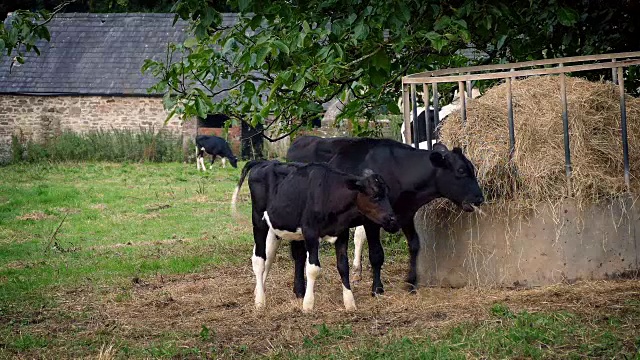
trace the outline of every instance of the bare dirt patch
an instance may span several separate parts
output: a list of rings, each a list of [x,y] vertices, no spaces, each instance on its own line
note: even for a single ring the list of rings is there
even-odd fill
[[[194,241],[193,239],[185,238],[176,238],[174,234],[174,238],[165,240],[143,241],[120,243],[105,245],[93,246],[88,248],[89,250],[93,250],[110,249],[126,247],[144,247],[151,246],[170,245],[181,244]]]
[[[43,213],[45,212],[38,211],[37,211],[25,214],[16,217],[17,220],[29,220],[38,221],[53,218],[53,216]]]
[[[506,304],[514,311],[566,310],[589,315],[599,311],[612,310],[627,300],[640,298],[640,280],[584,282],[572,285],[559,285],[532,290],[426,288],[414,295],[408,294],[403,287],[404,266],[392,263],[385,272],[387,282],[386,295],[372,298],[369,293],[371,283],[369,277],[353,287],[358,310],[352,313],[346,312],[343,307],[341,286],[334,261],[324,261],[323,278],[316,284],[316,311],[308,316],[301,312],[301,301],[295,299],[292,290],[292,268],[290,259],[280,257],[267,281],[267,309],[259,314],[254,309],[253,300],[254,279],[250,264],[239,267],[221,267],[197,275],[181,277],[148,279],[132,290],[131,297],[125,301],[119,301],[113,296],[105,300],[100,312],[116,327],[123,337],[144,340],[178,329],[182,332],[198,334],[203,325],[215,332],[216,342],[221,348],[244,345],[258,353],[285,350],[294,350],[302,344],[305,337],[314,337],[315,331],[310,325],[326,324],[331,327],[348,324],[357,338],[422,334],[427,330],[438,331],[463,322],[474,322],[489,318],[491,304],[498,302]],[[196,341],[196,335],[189,341]]]
[[[100,337],[123,340],[141,348],[157,345],[171,339],[179,349],[202,346],[201,332],[204,326],[211,331],[211,344],[221,351],[228,350],[233,353],[245,345],[252,354],[271,354],[281,351],[299,351],[307,338],[312,338],[319,332],[313,326],[325,324],[332,329],[349,325],[353,335],[341,340],[339,345],[344,349],[361,346],[372,339],[423,336],[427,333],[435,337],[457,324],[496,321],[490,310],[493,304],[502,303],[515,313],[524,310],[532,312],[566,310],[594,320],[629,310],[630,302],[640,308],[640,280],[619,280],[580,282],[572,285],[564,284],[535,289],[480,289],[422,288],[413,296],[404,290],[405,262],[389,261],[383,272],[386,288],[385,296],[370,297],[371,280],[369,275],[353,287],[358,310],[351,313],[345,311],[342,302],[342,288],[333,258],[323,257],[323,275],[316,285],[316,308],[314,314],[302,314],[300,300],[296,300],[292,290],[292,264],[283,248],[267,281],[267,309],[261,313],[255,312],[253,301],[254,278],[249,259],[243,266],[221,266],[208,269],[197,274],[133,278],[128,286],[104,287],[87,286],[74,289],[61,289],[56,297],[59,306],[38,317],[31,328],[31,333],[57,337],[59,345]],[[68,350],[49,348],[53,354]]]
[[[100,204],[95,204],[91,205],[91,207],[92,209],[101,210],[101,211],[106,209],[107,207],[107,205],[102,203],[98,203]]]

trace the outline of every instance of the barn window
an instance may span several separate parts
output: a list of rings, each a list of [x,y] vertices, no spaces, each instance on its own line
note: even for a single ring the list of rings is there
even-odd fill
[[[222,114],[210,114],[205,118],[198,118],[198,127],[207,128],[223,128],[226,121],[230,118],[226,115]]]

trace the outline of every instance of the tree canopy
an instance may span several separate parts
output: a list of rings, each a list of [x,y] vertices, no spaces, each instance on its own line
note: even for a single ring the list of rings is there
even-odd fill
[[[603,0],[493,0],[480,2],[473,0],[436,1],[356,0],[227,0],[76,0],[63,11],[121,12],[144,11],[175,11],[178,17],[190,22],[194,35],[184,43],[171,45],[166,61],[148,61],[142,69],[158,76],[159,82],[152,90],[165,93],[165,107],[185,118],[220,112],[251,123],[278,124],[284,131],[296,129],[323,114],[323,104],[333,99],[341,99],[345,105],[340,119],[374,119],[378,114],[399,113],[396,101],[400,93],[400,78],[407,74],[434,69],[486,63],[522,61],[545,58],[636,50],[640,48],[640,31],[632,15],[640,13],[640,3],[632,0],[611,1]],[[0,26],[0,49],[10,54],[18,48],[17,61],[22,50],[34,50],[35,40],[49,38],[46,29],[47,10],[53,10],[65,0],[27,0],[20,5],[32,11],[15,12],[11,30]],[[638,68],[628,69],[626,85],[629,91],[638,92]],[[473,60],[463,56],[469,46],[487,55]],[[235,24],[223,24],[222,11],[238,15]],[[229,95],[219,101],[213,101],[214,96],[224,91]],[[360,131],[368,134],[367,126]]]
[[[400,79],[403,75],[433,69],[484,63],[517,61],[638,49],[638,30],[630,15],[640,10],[636,2],[580,1],[487,1],[463,0],[444,3],[439,1],[339,0],[284,1],[280,0],[231,0],[226,4],[238,14],[237,24],[223,27],[221,14],[206,0],[180,0],[174,8],[180,18],[191,21],[194,37],[171,48],[173,55],[169,63],[148,61],[143,68],[161,78],[154,90],[166,92],[165,105],[173,113],[189,117],[221,112],[250,122],[272,124],[271,115],[284,130],[294,130],[323,113],[322,104],[335,98],[349,100],[340,116],[344,119],[372,119],[383,113],[400,113],[396,102],[400,92]],[[487,55],[483,58],[471,60],[461,55],[460,50],[473,46]],[[211,98],[223,90],[229,90],[228,97],[215,103]]]

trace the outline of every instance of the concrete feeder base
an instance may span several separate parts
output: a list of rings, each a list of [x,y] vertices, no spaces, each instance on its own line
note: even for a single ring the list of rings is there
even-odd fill
[[[533,214],[525,218],[514,218],[496,213],[488,206],[484,208],[485,214],[465,213],[458,218],[445,224],[427,226],[428,214],[421,210],[416,216],[415,221],[421,240],[421,249],[418,261],[419,282],[423,285],[461,287],[469,285],[476,286],[535,286],[580,280],[603,279],[620,276],[637,276],[640,268],[640,212],[634,198],[630,197],[579,210],[573,200],[566,200],[554,213],[550,205],[540,205]]]

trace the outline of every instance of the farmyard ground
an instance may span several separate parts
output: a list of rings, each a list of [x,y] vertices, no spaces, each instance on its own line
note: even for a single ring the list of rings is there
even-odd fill
[[[383,273],[388,292],[382,298],[369,297],[370,277],[354,286],[358,311],[349,314],[342,309],[341,289],[331,246],[322,246],[323,276],[317,286],[317,311],[311,315],[303,315],[291,289],[293,267],[284,244],[267,284],[267,310],[261,314],[253,312],[253,276],[250,263],[252,242],[247,189],[242,192],[241,220],[234,219],[229,213],[229,201],[240,170],[214,167],[214,172],[198,173],[192,164],[128,164],[84,163],[17,165],[0,168],[0,358],[201,358],[205,357],[246,358],[258,357],[319,358],[331,355],[336,358],[556,358],[575,357],[640,358],[640,280],[597,281],[527,290],[422,288],[416,295],[405,294],[402,283],[407,259],[405,243],[386,239],[387,260]]]

